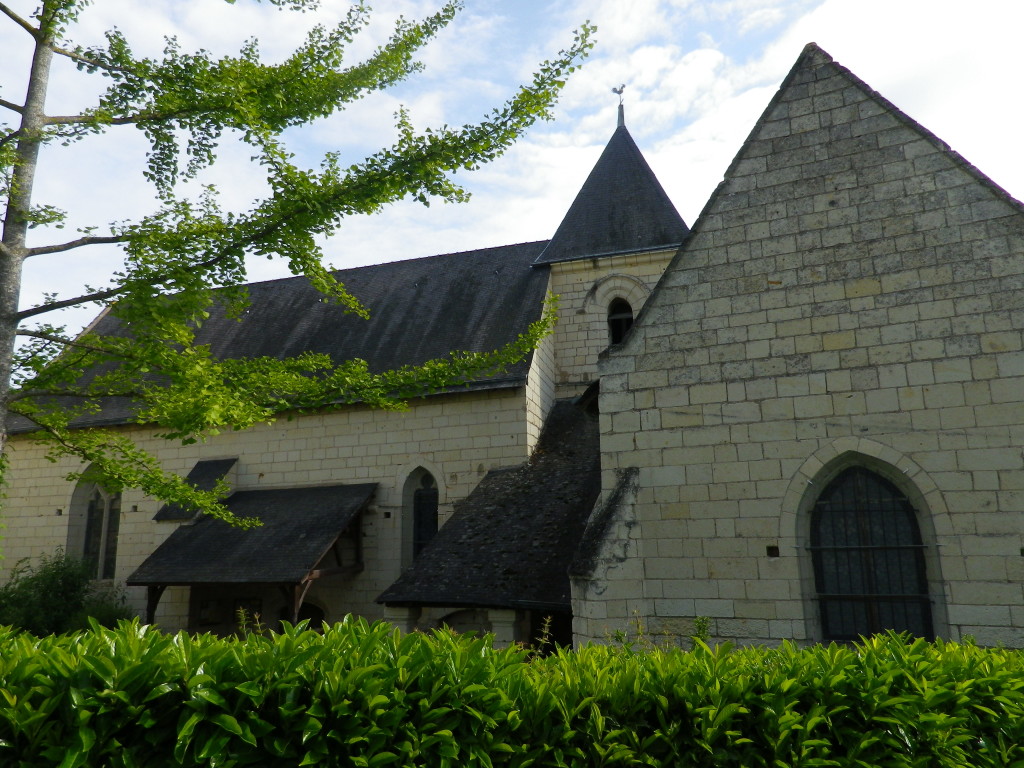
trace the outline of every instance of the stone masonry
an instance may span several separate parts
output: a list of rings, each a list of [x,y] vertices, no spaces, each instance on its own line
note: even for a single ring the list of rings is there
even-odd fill
[[[386,412],[357,407],[221,434],[200,445],[185,446],[155,437],[150,429],[130,426],[138,445],[152,451],[166,468],[184,475],[198,459],[241,456],[234,488],[252,490],[348,482],[379,482],[376,500],[363,523],[364,557],[370,567],[350,581],[317,583],[309,594],[310,602],[327,608],[327,619],[334,622],[350,611],[373,617],[382,611],[373,599],[400,574],[402,487],[409,473],[421,466],[433,473],[439,488],[441,522],[450,512],[452,502],[467,495],[489,469],[525,461],[532,447],[528,411],[533,409],[520,390],[437,396],[414,403],[404,412]],[[11,440],[11,463],[14,468],[7,497],[18,501],[7,508],[4,544],[5,565],[52,552],[67,541],[67,514],[75,484],[53,480],[79,468],[67,459],[54,466],[26,435]],[[175,522],[159,523],[152,520],[161,503],[136,491],[124,492],[115,581],[122,581],[179,525]],[[157,622],[170,630],[188,625],[188,588],[170,588],[160,601]],[[136,588],[130,594],[134,608],[144,611],[146,590]],[[265,599],[279,599],[275,589]]]
[[[586,259],[559,263],[552,266],[551,290],[559,299],[559,322],[554,335],[556,367],[555,377],[559,396],[578,394],[595,380],[598,355],[608,347],[609,337],[607,322],[608,307],[614,298],[625,299],[633,309],[634,315],[638,313],[675,252],[662,250],[644,253],[618,255],[598,260]]]
[[[812,641],[821,638],[808,545],[808,513],[825,484],[846,466],[862,465],[895,484],[914,506],[922,533],[936,634],[956,639],[972,634],[980,643],[1024,644],[1024,209],[977,170],[812,44],[805,51],[751,134],[626,340],[600,362],[603,498],[610,498],[626,468],[638,468],[637,487],[620,501],[597,568],[574,583],[577,639],[599,639],[639,618],[653,630],[686,635],[695,616],[708,616],[715,637],[742,642]]]
[[[182,445],[158,439],[150,428],[118,422],[168,470],[186,476],[200,460],[238,458],[229,480],[237,491],[374,483],[377,492],[360,520],[364,570],[317,580],[305,599],[331,622],[350,612],[412,628],[423,621],[492,630],[503,643],[526,638],[527,612],[520,603],[450,605],[439,600],[412,607],[374,602],[401,574],[413,519],[411,482],[429,474],[436,484],[440,524],[489,472],[528,462],[555,399],[575,397],[600,379],[601,495],[571,563],[573,632],[578,643],[637,629],[676,637],[691,634],[696,617],[709,617],[714,638],[744,643],[813,642],[827,636],[812,522],[838,480],[853,473],[877,479],[912,517],[923,587],[916,594],[938,636],[1024,648],[1024,208],[935,137],[813,45],[807,47],[748,138],[691,231],[680,220],[621,123],[553,242],[564,247],[544,261],[544,242],[504,247],[506,256],[536,247],[517,283],[560,296],[558,326],[530,358],[528,376],[417,399],[403,413],[348,406]],[[11,436],[2,568],[68,545],[75,462],[50,462],[28,433]],[[123,492],[114,582],[123,581],[184,522],[153,520],[162,503],[135,491]],[[183,628],[196,618],[203,581],[196,588],[169,586],[155,618],[165,630]],[[465,293],[531,308],[495,276],[479,291],[451,285],[449,318],[459,318]],[[637,320],[621,342],[609,348],[609,309],[626,300]],[[279,586],[261,584],[264,609],[272,619],[286,603]],[[140,587],[129,595],[141,614],[147,602]],[[607,247],[595,222],[614,223]],[[411,327],[433,300],[398,325]],[[466,573],[455,554],[449,572]],[[220,584],[231,599],[247,596]]]

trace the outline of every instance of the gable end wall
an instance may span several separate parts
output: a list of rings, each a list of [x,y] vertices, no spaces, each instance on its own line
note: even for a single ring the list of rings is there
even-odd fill
[[[916,502],[926,535],[936,631],[953,639],[971,633],[981,642],[1024,646],[1024,560],[1021,556],[1024,504],[1024,220],[1021,206],[818,50],[807,51],[743,148],[682,251],[659,284],[631,338],[601,363],[604,492],[612,491],[617,470],[639,467],[638,493],[631,512],[637,555],[629,569],[612,569],[577,594],[597,601],[620,580],[629,580],[650,627],[686,635],[695,616],[709,616],[715,636],[741,641],[815,640],[819,631],[808,562],[806,508],[842,463],[862,463],[891,478]],[[610,620],[585,627],[584,640],[622,628]],[[590,607],[587,615],[613,615]]]

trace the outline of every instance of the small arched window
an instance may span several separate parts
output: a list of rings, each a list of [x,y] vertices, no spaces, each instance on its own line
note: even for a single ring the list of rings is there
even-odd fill
[[[438,527],[439,490],[434,476],[424,468],[420,467],[410,474],[406,481],[403,495],[402,562],[403,567],[408,567],[437,533]]]
[[[75,489],[72,499],[67,552],[89,563],[95,579],[113,579],[115,571],[119,527],[121,514],[121,493],[108,491],[98,484],[82,480]]]
[[[610,303],[608,311],[608,323],[610,344],[617,344],[621,342],[631,327],[634,319],[632,307],[626,299],[616,298]]]
[[[933,628],[923,543],[915,511],[908,500],[891,482],[862,467],[854,467],[844,471],[825,488],[813,508],[811,520],[811,551],[824,640],[849,641],[886,630],[905,631],[920,637],[933,637]]]

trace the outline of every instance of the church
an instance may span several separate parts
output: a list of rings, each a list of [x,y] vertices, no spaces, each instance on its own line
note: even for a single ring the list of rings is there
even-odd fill
[[[241,321],[214,314],[198,338],[224,357],[313,352],[366,359],[375,370],[427,361],[454,349],[488,351],[512,340],[542,314],[546,295],[559,296],[558,326],[527,359],[503,374],[416,399],[402,412],[347,406],[184,445],[163,440],[116,402],[81,426],[127,433],[171,471],[202,487],[228,482],[227,507],[264,525],[244,531],[145,496],[62,479],[77,468],[69,459],[51,464],[28,430],[12,429],[3,566],[63,547],[95,564],[97,579],[125,585],[139,615],[167,630],[230,633],[241,608],[271,625],[280,620],[336,621],[350,612],[408,629],[441,626],[494,633],[497,642],[529,642],[543,631],[559,642],[601,642],[637,627],[664,638],[686,638],[705,617],[713,639],[745,643],[844,641],[886,629],[1024,648],[1024,208],[963,158],[812,43],[804,49],[691,228],[680,218],[621,120],[552,239],[340,271],[338,278],[374,313],[369,321],[342,314],[298,277],[250,285],[252,305]]]

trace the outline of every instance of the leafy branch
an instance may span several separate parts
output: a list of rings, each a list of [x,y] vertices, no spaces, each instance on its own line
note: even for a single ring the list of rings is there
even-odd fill
[[[218,359],[196,339],[211,311],[240,312],[246,303],[246,259],[252,256],[279,258],[343,311],[366,316],[366,311],[325,264],[319,240],[334,233],[346,217],[373,212],[398,199],[461,201],[468,196],[454,176],[498,157],[536,120],[550,119],[552,102],[591,46],[592,27],[584,24],[570,46],[540,66],[534,78],[476,125],[416,130],[405,110],[396,115],[397,141],[357,163],[345,166],[338,154],[328,154],[316,169],[299,168],[284,142],[283,131],[333,115],[367,94],[392,86],[422,69],[415,55],[455,18],[463,2],[450,0],[420,22],[398,20],[385,42],[360,62],[345,63],[350,44],[369,22],[369,7],[358,1],[335,27],[315,26],[292,54],[277,64],[263,63],[256,41],[246,43],[236,55],[216,58],[207,51],[185,53],[174,38],[167,40],[161,57],[137,57],[122,32],[108,31],[103,45],[85,49],[65,38],[89,0],[41,0],[30,21],[20,17],[2,0],[0,13],[32,34],[35,44],[25,105],[0,100],[0,106],[17,115],[16,126],[0,125],[0,204],[5,206],[0,252],[0,416],[17,415],[51,449],[51,457],[70,456],[97,467],[109,489],[131,486],[181,506],[227,516],[217,499],[163,473],[154,457],[133,445],[128,433],[75,428],[95,421],[112,398],[128,398],[132,422],[155,427],[161,436],[191,443],[227,429],[241,429],[288,414],[358,403],[381,408],[403,408],[409,399],[497,375],[528,356],[554,324],[553,304],[520,338],[493,352],[455,352],[445,358],[392,371],[371,371],[368,362],[307,354],[292,358]],[[113,225],[103,234],[88,226],[74,239],[28,247],[29,228],[61,226],[64,212],[33,200],[33,181],[42,147],[125,126],[141,129],[150,144],[142,174],[153,183],[160,201],[157,211],[136,221]],[[121,247],[125,266],[74,297],[49,297],[37,307],[18,308],[23,261],[104,245]],[[271,191],[240,214],[221,210],[210,187],[193,199],[177,196],[179,187],[216,161],[216,148],[227,131],[253,148]],[[109,83],[94,107],[79,114],[46,115],[44,106],[52,57],[69,58],[83,74],[103,75]],[[43,314],[90,303],[102,304],[111,316],[107,336],[91,332],[74,338],[49,325],[25,330],[19,324]],[[318,0],[268,0],[283,9],[313,10]],[[16,350],[15,337],[28,341]]]

